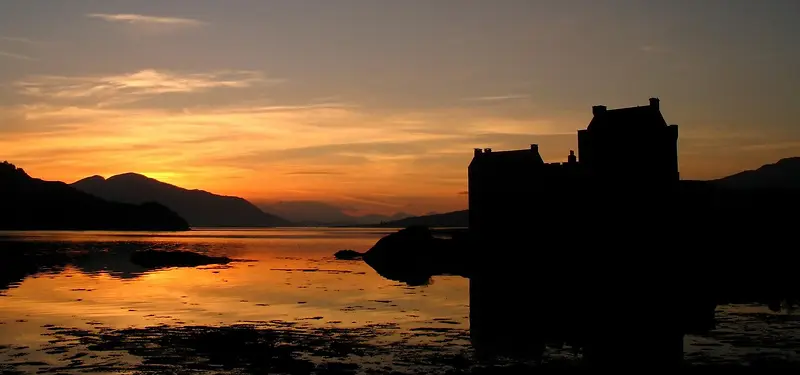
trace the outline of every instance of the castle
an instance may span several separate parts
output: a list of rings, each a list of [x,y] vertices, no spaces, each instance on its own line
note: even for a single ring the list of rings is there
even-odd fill
[[[567,163],[545,163],[540,154],[538,144],[532,144],[529,149],[504,151],[494,151],[490,148],[476,149],[468,170],[470,222],[470,229],[480,229],[484,223],[521,211],[531,213],[542,211],[549,203],[548,198],[568,198],[574,201],[579,196],[611,189],[637,189],[670,186],[679,181],[677,148],[678,125],[668,125],[661,113],[659,98],[649,98],[649,105],[615,109],[600,105],[592,107],[593,117],[586,129],[578,130],[578,152],[570,151]]]
[[[529,149],[505,151],[478,148],[469,167],[469,249],[473,263],[470,278],[470,331],[473,341],[492,349],[501,347],[543,349],[546,343],[574,340],[583,347],[583,358],[616,368],[634,363],[640,366],[681,364],[685,334],[713,330],[717,304],[772,301],[775,306],[798,297],[790,281],[775,281],[776,275],[792,275],[785,263],[785,244],[794,234],[796,221],[774,213],[777,208],[791,214],[800,208],[797,192],[792,189],[731,189],[710,181],[680,180],[677,155],[678,126],[666,124],[656,97],[646,106],[614,109],[594,105],[593,116],[586,129],[578,131],[578,153],[571,152],[566,163],[544,163],[536,144]],[[745,255],[731,257],[730,249],[739,249]],[[632,342],[631,350],[618,350]]]

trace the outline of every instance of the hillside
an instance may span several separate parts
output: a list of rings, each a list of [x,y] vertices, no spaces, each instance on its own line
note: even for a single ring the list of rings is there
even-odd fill
[[[794,194],[792,193],[796,188],[800,197],[800,157],[780,159],[777,163],[765,165],[755,170],[749,170],[715,180],[709,182],[715,186],[730,189],[745,189],[749,190],[758,189],[769,189],[784,199],[790,199]],[[468,227],[468,210],[447,213],[404,218],[400,220],[388,221],[371,226],[375,227],[404,228],[411,226],[446,227]],[[688,181],[684,184],[694,187],[697,181]],[[781,191],[775,192],[775,188]]]
[[[100,176],[92,176],[73,183],[72,186],[80,190],[108,200],[129,203],[158,202],[170,208],[186,219],[191,226],[196,227],[273,227],[290,225],[290,222],[280,217],[266,213],[243,198],[218,195],[201,190],[190,190],[166,183],[134,173],[126,173],[106,179]]]
[[[392,215],[387,215],[373,214],[360,216],[348,214],[344,208],[329,203],[317,201],[301,201],[255,202],[259,207],[266,211],[274,213],[293,222],[294,223],[301,226],[359,226],[376,224],[387,221],[397,220],[412,216],[403,212],[399,212]]]
[[[446,213],[411,217],[398,220],[385,222],[372,226],[375,227],[398,228],[405,228],[411,226],[424,226],[433,228],[452,227],[450,228],[463,227],[468,227],[468,210],[463,210]]]
[[[77,190],[62,182],[45,181],[28,176],[22,168],[16,168],[12,163],[0,163],[0,229],[5,230],[132,230],[155,231],[180,231],[189,229],[188,223],[176,213],[157,203],[128,204],[108,201]]]
[[[716,180],[715,183],[722,187],[738,189],[758,189],[769,188],[792,189],[800,189],[800,157],[780,159],[777,163],[767,164],[755,170],[751,170],[745,171]]]

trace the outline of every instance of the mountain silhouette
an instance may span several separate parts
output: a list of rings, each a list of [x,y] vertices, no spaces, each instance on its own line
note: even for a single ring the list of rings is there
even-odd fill
[[[266,211],[274,213],[299,225],[310,226],[353,226],[377,224],[382,222],[402,219],[413,215],[401,212],[391,215],[372,214],[359,216],[346,213],[347,209],[333,204],[319,201],[308,201],[301,200],[297,201],[263,202],[255,202],[259,207]]]
[[[189,226],[185,220],[165,206],[154,202],[141,202],[137,204],[128,204],[108,201],[78,190],[62,182],[45,181],[28,176],[24,170],[4,161],[0,166],[0,229],[9,230],[122,230],[173,231],[188,230]]]
[[[217,195],[201,190],[190,190],[166,183],[135,173],[125,173],[106,179],[100,176],[92,176],[73,183],[72,186],[80,190],[108,200],[129,203],[138,203],[150,201],[158,202],[170,208],[186,219],[191,226],[196,227],[273,227],[291,225],[288,221],[280,217],[266,213],[243,198]]]
[[[413,216],[404,212],[399,212],[392,215],[368,214],[370,215],[356,216],[354,217],[357,223],[368,224],[372,224],[393,221],[402,220]]]
[[[711,181],[716,186],[729,189],[776,189],[787,190],[800,189],[800,157],[780,159],[777,163],[763,165],[755,170],[749,170]],[[405,228],[410,226],[443,227],[468,227],[468,209],[446,213],[410,217],[392,221],[384,221],[371,227]]]
[[[780,159],[777,163],[767,164],[755,170],[751,170],[745,171],[716,180],[715,183],[722,187],[737,189],[762,189],[766,188],[789,189],[800,189],[800,157]]]
[[[468,227],[468,210],[462,210],[446,213],[410,217],[398,220],[384,222],[373,226],[391,228],[405,228],[413,226],[421,226],[433,228],[440,227]]]

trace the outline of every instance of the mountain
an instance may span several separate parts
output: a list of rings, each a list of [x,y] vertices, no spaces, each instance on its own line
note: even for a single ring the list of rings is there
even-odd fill
[[[749,170],[711,181],[716,186],[729,189],[774,189],[787,190],[800,189],[800,157],[794,157],[780,160],[773,164],[767,164],[755,170]],[[398,228],[404,228],[418,225],[432,227],[468,227],[468,210],[406,218],[399,220],[384,222],[372,226]],[[694,182],[686,182],[687,185],[692,184]]]
[[[347,214],[344,208],[328,203],[316,201],[283,201],[272,203],[262,202],[257,204],[263,209],[276,214],[300,225],[311,226],[351,226],[377,224],[386,221],[397,220],[412,216],[408,214],[400,212],[390,216],[384,215],[367,215],[359,216]]]
[[[385,222],[395,221],[413,217],[412,215],[403,212],[399,212],[389,216],[376,214],[353,217],[360,224],[379,224]]]
[[[714,181],[718,186],[737,189],[760,189],[767,188],[790,189],[800,189],[800,157],[794,157],[790,158],[782,159],[775,163],[765,165],[755,170],[744,171],[736,174],[719,179]]]
[[[158,202],[170,208],[186,219],[192,227],[273,227],[290,225],[289,221],[274,215],[264,212],[246,200],[238,197],[216,195],[202,190],[189,190],[134,173],[126,173],[106,179],[100,176],[92,176],[73,183],[72,186],[80,190],[108,200],[129,203],[138,203],[150,201]]]
[[[150,202],[143,202],[139,204],[128,204],[108,201],[80,191],[62,182],[45,181],[28,176],[24,170],[4,161],[0,166],[0,229],[7,230],[135,230],[158,231],[180,231],[189,229],[188,223],[177,214],[161,204]]]
[[[433,228],[452,227],[468,227],[468,210],[462,210],[447,213],[410,217],[393,221],[384,222],[373,226],[392,228],[405,228],[411,226],[425,226]]]

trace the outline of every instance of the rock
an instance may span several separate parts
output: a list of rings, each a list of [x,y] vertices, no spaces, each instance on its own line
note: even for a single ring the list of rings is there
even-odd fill
[[[215,264],[227,264],[233,260],[226,257],[214,257],[188,251],[171,251],[149,250],[143,251],[137,251],[131,254],[131,262],[140,266],[147,268],[176,267],[192,267]]]
[[[399,231],[382,238],[369,250],[363,254],[364,261],[384,277],[414,285],[422,285],[427,284],[431,276],[449,274],[454,275],[467,276],[466,261],[466,249],[463,241],[444,239],[434,237],[432,231],[426,227],[413,226]]]
[[[336,252],[334,255],[335,258],[341,260],[360,260],[364,254],[353,250],[347,249],[343,250],[341,250]]]

